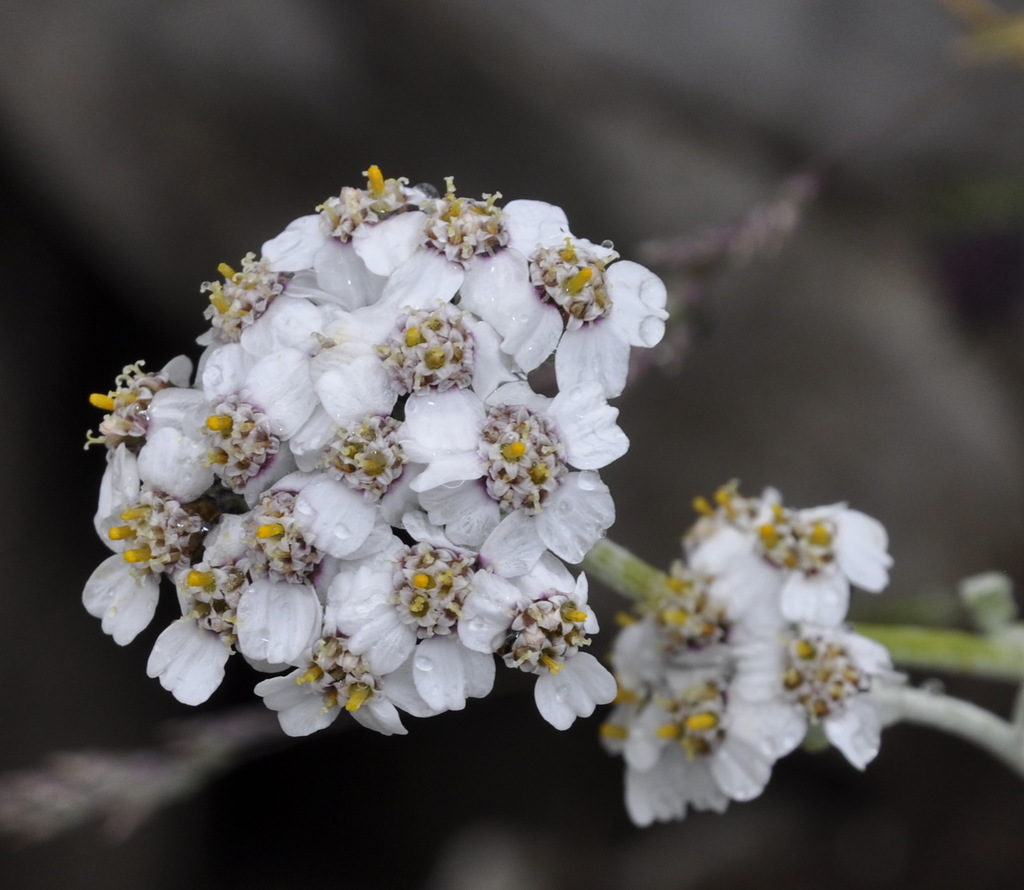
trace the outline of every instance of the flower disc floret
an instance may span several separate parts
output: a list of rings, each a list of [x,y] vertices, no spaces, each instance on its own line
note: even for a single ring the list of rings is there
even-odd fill
[[[564,315],[568,329],[572,330],[606,316],[613,308],[604,272],[609,258],[599,257],[567,237],[563,245],[541,248],[530,260],[530,280],[542,299],[556,304]]]
[[[323,448],[321,462],[329,476],[342,482],[376,500],[383,496],[404,471],[405,455],[396,437],[400,422],[389,416],[372,415],[359,424],[343,430],[339,430],[335,438]]]
[[[356,711],[380,690],[380,680],[369,669],[363,657],[350,651],[344,638],[332,635],[319,639],[312,648],[312,659],[308,669],[295,679],[298,684],[315,684],[325,697],[325,708],[343,707],[350,712]]]
[[[278,490],[265,495],[245,520],[244,528],[248,543],[253,547],[259,565],[267,571],[291,583],[306,583],[323,558],[324,553],[306,541],[294,516],[296,493]]]
[[[589,616],[566,594],[552,591],[547,597],[539,599],[520,609],[514,615],[502,654],[505,664],[510,667],[517,667],[527,673],[540,673],[546,671],[557,675],[567,659],[577,654],[580,648],[591,644],[591,640],[586,635],[584,625]]]
[[[472,384],[474,349],[474,338],[464,323],[464,314],[449,303],[444,303],[434,310],[412,310],[398,317],[395,329],[386,342],[378,347],[383,363],[399,391],[405,394],[429,387],[444,391],[452,387],[466,388]]]
[[[233,644],[237,639],[235,628],[238,603],[248,581],[246,573],[233,564],[222,566],[200,561],[187,571],[179,583],[179,590],[186,602],[185,617],[193,618],[201,628],[217,633],[229,644]]]
[[[343,242],[350,241],[356,229],[364,225],[372,225],[408,209],[415,209],[410,192],[406,188],[408,182],[407,178],[385,179],[378,166],[374,165],[363,173],[367,178],[367,188],[343,187],[339,196],[329,198],[316,208],[321,214],[322,225],[329,235]]]
[[[836,535],[836,523],[820,518],[810,522],[804,521],[795,513],[777,504],[773,504],[771,519],[757,526],[757,549],[771,563],[779,568],[794,569],[809,575],[816,573],[835,562],[834,542]]]
[[[251,479],[261,471],[268,460],[278,453],[282,444],[280,438],[271,431],[267,416],[264,412],[233,395],[216,405],[206,420],[204,432],[210,444],[209,461],[226,486],[239,493],[243,492]]]
[[[434,547],[426,543],[420,543],[411,548],[399,560],[394,573],[395,594],[393,600],[400,619],[404,624],[415,626],[419,638],[426,638],[436,635],[450,635],[462,614],[462,606],[471,589],[475,559],[466,556],[458,551],[443,547]]]
[[[489,408],[480,441],[480,453],[486,465],[485,485],[490,496],[499,503],[504,513],[522,509],[530,515],[540,512],[547,496],[558,488],[568,471],[564,454],[565,450],[551,422],[544,416],[531,411],[523,405],[505,405]]]
[[[173,499],[151,490],[143,490],[138,501],[120,512],[119,519],[122,524],[110,526],[106,532],[112,541],[123,542],[124,548],[120,553],[135,575],[160,574],[188,565],[200,544],[204,525],[202,517]]]
[[[274,299],[282,293],[291,276],[270,270],[270,261],[257,258],[251,251],[242,260],[242,269],[238,272],[226,263],[219,264],[218,270],[224,278],[223,282],[204,282],[199,290],[203,293],[208,293],[210,302],[204,312],[204,317],[211,322],[213,332],[221,340],[227,342],[238,341],[243,331],[261,317]]]
[[[724,688],[712,680],[704,683],[689,687],[663,704],[671,719],[657,728],[658,737],[676,742],[683,750],[688,759],[713,754],[725,737],[724,716],[726,708]]]
[[[710,596],[708,579],[689,570],[680,563],[676,563],[667,581],[669,591],[659,599],[653,610],[653,617],[672,650],[698,650],[727,640],[730,626],[724,607]]]
[[[847,648],[824,633],[795,636],[788,640],[785,647],[785,667],[782,680],[787,698],[803,707],[810,721],[815,723],[842,712],[850,698],[868,690],[871,684],[869,676],[862,671]]]
[[[509,236],[505,227],[503,210],[495,203],[501,198],[500,193],[483,196],[483,200],[455,197],[453,177],[446,177],[447,193],[443,198],[434,199],[424,207],[428,212],[426,231],[426,242],[453,262],[468,263],[474,256],[483,254],[492,255],[508,244]]]
[[[164,372],[149,374],[144,369],[145,361],[140,361],[124,367],[121,374],[116,377],[114,389],[105,394],[95,393],[88,398],[92,405],[108,412],[99,426],[98,434],[87,432],[86,445],[105,443],[109,449],[114,449],[123,442],[135,451],[145,440],[149,422],[149,409],[154,395],[161,390],[173,385]]]

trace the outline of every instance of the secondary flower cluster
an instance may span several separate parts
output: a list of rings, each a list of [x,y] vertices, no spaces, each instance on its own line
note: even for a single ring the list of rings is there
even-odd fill
[[[399,711],[422,717],[457,708],[491,690],[496,660],[536,676],[535,698],[542,717],[561,729],[615,696],[613,676],[584,650],[598,628],[582,574],[574,578],[562,562],[578,563],[614,520],[613,501],[597,472],[629,446],[608,403],[625,385],[630,347],[655,345],[664,333],[665,286],[646,269],[571,233],[563,210],[543,202],[457,198],[450,178],[444,196],[368,169],[366,188],[346,188],[242,260],[239,270],[221,265],[222,280],[206,283],[208,329],[194,381],[189,360],[180,356],[156,374],[129,365],[109,393],[90,398],[106,414],[91,443],[105,443],[108,458],[95,525],[112,552],[86,583],[83,603],[120,645],[128,644],[153,619],[163,578],[175,589],[182,616],[158,635],[147,671],[184,704],[201,703],[220,685],[228,658],[238,652],[258,671],[279,674],[255,686],[289,735],[303,735],[329,725],[342,710],[381,733],[404,733]],[[533,391],[526,376],[553,355],[558,391],[552,398]]]
[[[870,592],[880,592],[888,583],[887,535],[879,522],[842,504],[803,510],[788,509],[771,489],[758,498],[744,498],[731,484],[717,491],[713,503],[701,497],[694,502],[701,517],[683,539],[687,561],[674,564],[664,592],[639,608],[639,617],[621,631],[612,652],[619,689],[616,706],[602,727],[604,746],[626,760],[625,798],[630,817],[638,825],[684,817],[688,807],[723,811],[729,800],[749,800],[762,792],[775,761],[796,747],[813,725],[855,766],[863,769],[878,751],[882,723],[870,693],[874,683],[898,680],[884,647],[843,627],[851,584]]]

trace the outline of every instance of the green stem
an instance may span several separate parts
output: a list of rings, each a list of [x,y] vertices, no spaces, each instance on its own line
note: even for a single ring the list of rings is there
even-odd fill
[[[906,668],[956,673],[1001,680],[1024,681],[1024,634],[1015,626],[1000,634],[987,636],[951,629],[869,623],[856,623],[858,632],[879,642],[888,649],[897,665]],[[639,602],[652,603],[665,589],[667,575],[637,557],[620,545],[607,539],[601,539],[588,554],[583,563],[584,570],[622,595]]]
[[[874,624],[857,624],[855,628],[858,632],[879,642],[887,648],[898,665],[907,668],[948,672],[1000,680],[1021,681],[1024,677],[1024,641],[1013,632],[990,637],[957,630]]]

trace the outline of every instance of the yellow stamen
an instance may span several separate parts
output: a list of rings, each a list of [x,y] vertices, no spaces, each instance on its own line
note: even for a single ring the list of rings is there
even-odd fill
[[[674,723],[660,726],[656,729],[656,734],[659,738],[672,740],[681,738],[682,730],[679,725]]]
[[[628,731],[627,727],[619,724],[605,723],[600,726],[600,735],[604,738],[614,740],[625,740],[628,736]]]
[[[421,334],[418,328],[412,327],[406,330],[405,338],[406,346],[411,348],[421,344],[426,340]]]
[[[709,516],[714,515],[715,510],[705,496],[698,496],[693,499],[692,504],[694,510],[698,513]]]
[[[324,672],[320,666],[313,664],[302,674],[296,678],[296,683],[300,685],[317,681],[322,677]]]
[[[420,589],[426,589],[432,585],[432,579],[427,573],[416,573],[411,580],[413,586]]]
[[[89,395],[89,402],[95,407],[105,411],[110,412],[115,409],[115,403],[113,398],[109,395],[98,393],[94,393]]]
[[[815,656],[817,651],[815,646],[809,641],[805,639],[800,639],[796,645],[795,650],[798,657],[805,660],[809,660]]]
[[[720,721],[715,713],[703,712],[689,715],[685,720],[685,728],[693,732],[710,730],[716,728]]]
[[[151,550],[147,545],[141,547],[124,551],[123,557],[126,562],[133,563],[139,563],[148,561],[151,556]]]
[[[667,624],[682,625],[686,623],[691,617],[691,613],[685,610],[676,608],[677,609],[667,609],[662,612],[662,618]]]
[[[258,526],[257,537],[260,539],[264,539],[281,536],[285,533],[284,525],[277,523]]]
[[[416,616],[420,616],[427,611],[429,604],[429,600],[421,594],[417,594],[411,601],[409,607],[409,611]]]
[[[195,570],[191,570],[186,577],[186,582],[188,586],[195,587],[205,587],[214,584],[215,580],[214,575],[210,572],[204,572]]]
[[[549,671],[553,674],[557,674],[562,669],[563,664],[546,654],[541,654],[540,660]]]
[[[424,357],[424,362],[429,369],[436,370],[444,366],[447,359],[444,348],[438,344],[428,349]]]
[[[134,536],[137,533],[129,526],[115,526],[108,529],[108,537],[112,540],[123,540]]]
[[[127,509],[120,513],[121,520],[126,522],[145,519],[151,514],[151,508],[147,506],[140,506]]]
[[[383,195],[385,187],[385,183],[383,175],[380,169],[377,165],[371,165],[364,173],[368,179],[368,186],[375,196],[379,196]]]
[[[779,542],[780,537],[777,529],[774,525],[766,523],[760,526],[758,530],[759,535],[764,545],[769,548],[775,547]]]
[[[565,240],[565,247],[558,251],[558,255],[566,264],[576,263],[577,255],[572,240],[568,236]]]
[[[542,485],[551,476],[551,470],[546,464],[535,464],[529,471],[529,476],[535,485]]]
[[[209,300],[212,306],[221,314],[226,314],[230,308],[230,304],[224,296],[222,287],[219,283],[215,283],[212,287],[210,293]]]
[[[826,526],[820,522],[816,522],[813,526],[809,536],[811,544],[821,547],[827,547],[831,545],[832,541],[832,536]]]
[[[506,461],[517,461],[525,454],[526,446],[522,441],[517,441],[504,445],[501,450],[502,455]]]
[[[207,428],[212,431],[225,431],[230,429],[232,425],[232,418],[228,415],[221,414],[208,416],[205,423]]]
[[[572,607],[567,603],[560,608],[560,613],[563,620],[574,623],[582,623],[587,620],[588,614]]]
[[[563,286],[565,291],[571,295],[576,295],[582,291],[590,281],[594,273],[593,267],[588,266],[581,269],[573,276],[565,282]]]
[[[364,683],[358,683],[350,687],[348,700],[346,702],[345,708],[350,712],[357,711],[371,695],[372,691],[368,685]]]
[[[231,266],[225,263],[220,263],[217,268],[219,273],[227,280],[233,280],[237,273]]]

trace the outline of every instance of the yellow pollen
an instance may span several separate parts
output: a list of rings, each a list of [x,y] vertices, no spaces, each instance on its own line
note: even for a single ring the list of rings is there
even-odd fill
[[[207,428],[212,431],[225,431],[230,429],[232,425],[232,419],[229,415],[212,415],[207,417],[206,422]]]
[[[665,622],[669,624],[680,625],[685,624],[691,617],[691,613],[682,609],[667,609],[662,612],[662,617]]]
[[[811,544],[821,547],[827,547],[831,545],[832,541],[832,536],[825,525],[820,522],[816,522],[813,526],[809,536]]]
[[[565,238],[565,247],[558,251],[559,257],[566,263],[575,263],[577,259],[577,255],[571,238]]]
[[[225,263],[220,263],[217,268],[219,273],[227,280],[233,280],[237,273],[231,266]]]
[[[504,445],[501,450],[502,455],[506,461],[517,461],[525,454],[526,446],[522,441],[517,441]]]
[[[806,660],[814,658],[817,652],[816,647],[809,641],[805,639],[801,639],[796,643],[795,651],[799,658]]]
[[[432,579],[427,573],[416,573],[411,580],[413,586],[422,589],[426,589],[431,586]]]
[[[553,674],[557,674],[562,669],[563,664],[546,654],[541,654],[540,660],[549,671]]]
[[[120,513],[120,518],[125,522],[144,519],[148,517],[151,512],[151,508],[147,506],[140,506],[127,509]]]
[[[628,731],[627,727],[619,724],[605,723],[600,726],[600,735],[604,738],[614,740],[625,740],[628,736]]]
[[[587,620],[588,614],[577,609],[570,607],[566,604],[561,607],[560,612],[563,619],[570,622],[577,623],[582,623]]]
[[[346,710],[353,712],[358,710],[372,694],[372,691],[368,685],[364,683],[357,683],[352,686],[349,691],[349,696],[345,706]]]
[[[447,358],[443,347],[439,345],[435,345],[428,349],[424,357],[424,362],[429,369],[436,370],[444,366]]]
[[[417,594],[411,601],[409,607],[409,611],[415,615],[421,615],[428,610],[429,602],[427,598],[421,594]]]
[[[123,540],[134,536],[137,533],[129,526],[115,526],[108,529],[108,537],[112,540]]]
[[[214,584],[215,580],[214,575],[210,572],[204,572],[195,570],[191,570],[186,577],[186,582],[188,586],[195,587],[205,587]]]
[[[94,393],[89,395],[89,402],[95,407],[105,411],[110,412],[115,409],[115,403],[113,398],[109,395],[98,393]]]
[[[284,525],[278,523],[262,525],[257,528],[257,538],[264,539],[281,536],[285,533]]]
[[[685,720],[685,729],[696,732],[710,730],[715,728],[719,725],[719,720],[716,714],[708,712],[704,712],[689,715]]]
[[[296,683],[300,685],[317,681],[322,677],[324,672],[320,666],[313,664],[302,674],[296,678]]]
[[[542,485],[550,477],[551,473],[550,468],[544,464],[535,464],[529,471],[529,476],[535,485]]]
[[[776,546],[779,542],[780,537],[777,528],[771,524],[764,524],[759,527],[758,532],[762,541],[765,546],[770,548]]]
[[[221,285],[217,282],[210,291],[209,301],[218,312],[225,315],[230,309],[230,304],[224,297]]]
[[[421,344],[426,340],[421,334],[418,328],[412,327],[406,330],[405,338],[406,346],[411,348]]]
[[[148,561],[151,556],[151,550],[147,545],[141,547],[124,551],[123,557],[126,562],[133,563],[139,563]]]
[[[364,172],[368,179],[368,186],[375,196],[380,196],[384,193],[385,183],[383,175],[380,169],[377,165],[371,165],[368,170]]]
[[[672,740],[681,738],[682,730],[679,725],[674,723],[660,726],[657,728],[655,733],[659,738]]]
[[[209,451],[206,458],[206,464],[207,466],[215,464],[227,464],[229,459],[228,455],[224,450],[219,449]]]
[[[693,499],[692,504],[693,509],[698,513],[709,516],[714,514],[715,510],[705,496],[698,496]]]
[[[587,266],[581,269],[574,275],[564,283],[563,287],[566,292],[571,295],[579,294],[586,286],[590,281],[593,275],[594,271],[592,267]]]

